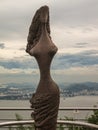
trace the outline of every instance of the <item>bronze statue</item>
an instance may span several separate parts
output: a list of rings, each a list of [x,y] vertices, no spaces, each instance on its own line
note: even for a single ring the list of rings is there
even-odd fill
[[[31,107],[34,109],[34,113],[32,113],[32,115],[34,118],[35,122],[35,126],[36,130],[56,130],[56,126],[58,110],[59,106],[59,89],[57,85],[52,79],[50,73],[50,65],[53,58],[53,57],[57,51],[57,48],[52,41],[50,35],[49,15],[49,10],[48,6],[44,6],[37,10],[31,24],[31,25],[29,29],[28,42],[26,50],[27,54],[28,53],[32,56],[34,56],[38,63],[40,71],[40,81],[35,94],[34,93],[30,101],[32,105]]]

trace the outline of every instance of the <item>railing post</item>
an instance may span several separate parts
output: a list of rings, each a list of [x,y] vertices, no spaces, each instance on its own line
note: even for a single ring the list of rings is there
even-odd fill
[[[34,56],[37,61],[40,71],[40,81],[35,94],[34,93],[30,101],[34,110],[34,114],[32,114],[33,117],[35,121],[35,126],[37,130],[56,130],[56,126],[58,110],[59,106],[59,95],[60,95],[58,86],[57,85],[53,80],[51,77],[50,72],[50,68],[51,62],[54,56],[57,51],[57,48],[52,41],[50,35],[49,15],[49,10],[48,6],[44,6],[37,10],[31,24],[29,31],[27,49],[26,47],[26,52],[30,54],[32,56]]]

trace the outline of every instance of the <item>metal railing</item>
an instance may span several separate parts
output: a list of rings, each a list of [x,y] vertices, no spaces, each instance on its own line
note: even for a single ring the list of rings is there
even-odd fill
[[[69,110],[67,111],[78,110],[83,110],[87,111],[98,110],[98,107],[59,107],[59,110],[62,111]],[[32,108],[24,107],[16,107],[18,108],[14,107],[0,107],[0,111],[11,111],[9,110],[16,111],[33,111],[33,109]]]
[[[69,125],[82,126],[89,128],[98,129],[98,125],[93,124],[84,122],[82,121],[75,121],[63,120],[59,120],[58,119],[57,124]],[[19,125],[22,124],[23,125],[34,124],[34,120],[24,120],[20,121],[8,121],[2,122],[0,123],[0,127],[11,126],[15,125]],[[83,111],[87,111],[98,110],[98,107],[60,107],[59,110],[62,111],[68,111],[66,110],[71,111],[73,110],[74,111],[81,111],[81,110]],[[32,108],[28,108],[24,107],[26,108],[20,107],[17,108],[13,107],[0,107],[0,111],[33,111],[33,109]]]
[[[93,128],[96,129],[94,128],[98,129],[98,125],[93,124],[89,123],[82,122],[78,121],[70,121],[58,120],[57,123],[58,124],[73,125],[79,126],[83,126],[87,128]],[[2,122],[0,123],[0,127],[6,126],[19,125],[23,125],[34,124],[34,120],[28,120],[26,121],[14,121],[6,122]]]

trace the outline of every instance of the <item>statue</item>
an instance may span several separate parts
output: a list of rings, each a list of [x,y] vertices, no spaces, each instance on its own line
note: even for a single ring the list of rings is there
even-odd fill
[[[52,60],[54,56],[57,51],[57,48],[52,41],[50,36],[50,32],[49,15],[49,10],[48,6],[42,6],[41,8],[37,10],[33,19],[31,25],[29,29],[28,42],[26,50],[27,54],[28,53],[32,56],[34,56],[38,63],[38,64],[40,71],[40,81],[37,88],[35,95],[34,93],[30,101],[31,105],[31,106],[34,110],[34,113],[32,113],[32,117],[34,118],[35,122],[35,126],[36,130],[56,130],[56,125],[58,112],[59,104],[59,89],[57,85],[52,79],[50,73],[50,65]]]

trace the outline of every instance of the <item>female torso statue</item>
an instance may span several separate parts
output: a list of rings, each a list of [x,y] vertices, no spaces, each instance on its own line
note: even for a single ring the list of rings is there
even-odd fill
[[[40,81],[35,94],[34,93],[30,101],[34,110],[34,114],[35,126],[37,130],[55,130],[56,128],[57,117],[59,104],[59,91],[58,87],[54,81],[52,79],[50,73],[50,65],[53,57],[57,51],[57,48],[52,41],[50,36],[49,17],[49,9],[47,6],[43,6],[38,10],[37,11],[31,24],[29,31],[28,39],[27,50],[26,51],[32,56],[34,56],[38,63],[40,71]]]

